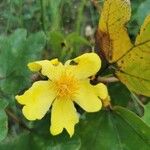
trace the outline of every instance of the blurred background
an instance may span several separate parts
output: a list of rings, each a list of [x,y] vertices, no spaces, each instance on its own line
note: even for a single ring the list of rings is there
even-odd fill
[[[63,62],[70,58],[76,57],[82,53],[96,49],[98,51],[99,51],[95,46],[95,32],[96,32],[100,14],[102,9],[103,0],[0,0],[0,99],[5,101],[4,108],[7,104],[7,108],[6,110],[8,118],[9,136],[2,142],[0,142],[0,149],[22,149],[22,145],[26,146],[29,142],[31,137],[23,136],[21,142],[18,134],[24,131],[30,131],[30,128],[34,128],[34,131],[39,128],[45,130],[46,133],[48,131],[42,128],[49,128],[49,124],[44,123],[35,126],[33,122],[29,122],[25,120],[21,113],[21,107],[16,103],[14,95],[23,93],[34,81],[38,80],[39,75],[30,73],[27,68],[27,62],[43,59],[50,59],[55,57],[59,58]],[[138,33],[141,25],[143,23],[144,19],[150,12],[150,0],[131,0],[132,12],[132,16],[130,21],[127,25],[130,37],[133,41]],[[108,85],[113,104],[128,107],[142,117],[143,112],[141,108],[138,104],[125,86],[120,83],[113,83]],[[34,141],[44,144],[38,138],[34,137]],[[20,147],[15,147],[16,143],[15,142],[22,143]],[[102,72],[102,75],[108,74],[110,70],[105,71],[107,72]],[[75,139],[74,145],[77,146],[79,141]],[[141,97],[144,103],[148,98]],[[40,147],[30,144],[35,148]],[[46,122],[50,118],[45,118]],[[55,142],[57,141],[52,141],[52,146]],[[0,125],[0,130],[4,130],[3,129]],[[6,122],[6,118],[4,118],[4,123]],[[57,145],[56,149],[61,145]],[[119,89],[120,94],[117,93]],[[6,134],[7,130],[3,132]]]
[[[85,50],[85,46],[89,46],[87,47],[91,49],[95,42],[93,37],[97,27],[100,13],[102,8],[103,0],[42,0],[0,0],[0,35],[9,35],[14,31],[19,28],[25,28],[28,34],[29,35],[38,31],[44,31],[48,39],[45,47],[45,51],[43,51],[43,58],[49,58],[58,56],[62,59],[66,59],[72,55],[77,55]],[[150,5],[150,0],[131,0],[132,8],[132,17],[128,25],[128,30],[131,38],[134,40],[145,17],[150,11],[149,7]]]

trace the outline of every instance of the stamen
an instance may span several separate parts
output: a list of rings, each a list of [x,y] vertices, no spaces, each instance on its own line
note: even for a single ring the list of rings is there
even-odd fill
[[[54,81],[55,88],[57,92],[57,96],[63,98],[61,97],[67,98],[65,97],[69,98],[73,98],[79,88],[78,84],[78,80],[73,76],[69,74],[67,74],[66,72],[62,74],[58,80]]]

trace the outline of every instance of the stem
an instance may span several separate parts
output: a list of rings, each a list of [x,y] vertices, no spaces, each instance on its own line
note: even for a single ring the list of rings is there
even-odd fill
[[[7,20],[7,22],[5,32],[6,33],[8,33],[10,27],[11,21],[10,20],[11,18],[10,13]],[[12,7],[12,1],[10,1],[9,8],[10,11],[8,12],[11,13],[12,13],[12,9],[13,5]]]
[[[99,81],[103,83],[110,83],[119,82],[119,79],[115,77],[100,77],[99,75],[98,80]]]
[[[95,18],[93,17],[94,15],[93,9],[91,5],[90,9],[90,13],[91,15],[92,25],[95,27],[97,24],[97,22],[95,22]]]
[[[142,116],[143,114],[143,113],[140,106],[142,106],[144,109],[144,106],[139,99],[135,94],[131,92],[131,98],[132,98],[136,109],[139,115]]]
[[[46,29],[45,20],[45,13],[44,0],[40,0],[41,10],[41,21],[42,27],[44,32],[46,33]]]
[[[131,96],[133,99],[134,100],[141,106],[144,108],[145,106],[144,105],[135,94],[131,92]]]
[[[22,15],[23,9],[23,0],[20,0],[20,4],[21,2],[20,7],[20,12],[19,10],[20,14],[20,18],[19,16],[20,20],[20,25],[23,29],[24,25],[23,14]]]
[[[76,32],[80,34],[80,28],[82,20],[83,14],[82,14],[84,10],[84,8],[87,2],[86,0],[82,0],[82,1],[78,10],[77,20],[76,25]]]
[[[5,110],[7,114],[13,121],[21,126],[25,129],[29,131],[33,131],[21,121],[20,120],[12,111],[7,108],[6,110]]]

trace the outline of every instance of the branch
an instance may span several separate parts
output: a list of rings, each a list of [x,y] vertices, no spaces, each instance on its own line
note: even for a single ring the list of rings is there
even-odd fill
[[[118,78],[114,77],[100,77],[100,76],[96,79],[100,82],[105,83],[109,83],[118,82],[120,80]]]
[[[46,34],[46,30],[45,19],[45,11],[44,0],[40,0],[41,12],[41,21],[43,30]]]
[[[21,126],[25,129],[29,131],[32,131],[32,129],[31,129],[27,126],[21,121],[20,120],[12,111],[7,108],[5,111],[6,111],[7,115],[11,118],[12,118],[13,121]]]

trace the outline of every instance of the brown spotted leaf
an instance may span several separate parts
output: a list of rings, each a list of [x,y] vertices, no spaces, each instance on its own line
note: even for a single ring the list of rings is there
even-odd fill
[[[99,25],[98,32],[98,36],[101,50],[102,50],[105,55],[106,59],[111,63],[115,63],[117,65],[116,74],[120,81],[124,83],[130,90],[138,94],[141,94],[146,96],[150,96],[150,15],[146,18],[138,36],[137,37],[134,45],[132,44],[128,35],[127,30],[125,26],[128,21],[129,21],[131,13],[131,9],[130,2],[129,0],[105,0],[100,20]]]
[[[140,34],[137,37],[135,43],[135,45],[130,49],[128,51],[123,57],[118,60],[117,64],[119,68],[119,71],[116,73],[119,79],[130,89],[138,94],[147,95],[145,96],[150,96],[150,16],[148,16],[145,20],[143,25],[141,28]]]
[[[100,47],[103,52],[105,55],[106,59],[110,62],[114,62],[124,54],[126,53],[126,51],[132,47],[129,36],[128,35],[127,30],[125,26],[126,24],[129,20],[131,15],[131,11],[130,2],[129,0],[105,0],[103,8],[100,19],[98,31],[98,38],[100,43]]]

